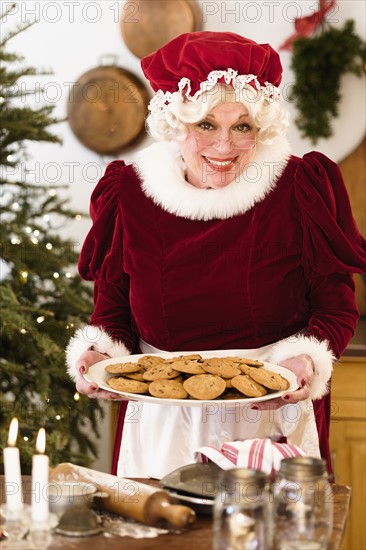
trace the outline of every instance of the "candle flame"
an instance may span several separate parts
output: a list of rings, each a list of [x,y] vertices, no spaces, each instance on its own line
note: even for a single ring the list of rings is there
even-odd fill
[[[45,430],[44,428],[40,428],[38,432],[36,443],[36,449],[38,453],[43,454],[44,454],[46,445],[46,435]]]
[[[14,447],[16,443],[18,431],[18,420],[15,416],[11,421],[9,429],[8,444],[9,446]]]

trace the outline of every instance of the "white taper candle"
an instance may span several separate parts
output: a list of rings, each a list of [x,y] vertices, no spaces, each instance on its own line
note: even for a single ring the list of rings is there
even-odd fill
[[[47,491],[49,476],[49,458],[45,455],[46,437],[44,428],[41,428],[38,433],[36,444],[36,449],[39,454],[33,455],[32,460],[32,522],[41,523],[48,521],[49,511],[49,505]]]
[[[11,421],[9,429],[8,446],[3,451],[5,482],[5,486],[7,509],[13,516],[21,512],[23,505],[22,493],[20,460],[19,449],[15,446],[18,432],[18,420],[15,416]]]

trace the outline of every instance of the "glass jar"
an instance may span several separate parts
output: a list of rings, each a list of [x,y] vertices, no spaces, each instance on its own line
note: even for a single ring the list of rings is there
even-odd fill
[[[279,473],[279,478],[273,487],[274,503],[273,510],[274,548],[278,550],[326,550],[332,533],[333,519],[333,500],[331,487],[327,478],[325,460],[309,457],[295,457],[282,460]]]
[[[269,539],[269,529],[270,523],[269,502],[266,475],[262,472],[248,469],[239,468],[222,471],[219,481],[220,485],[214,503],[213,534],[213,550],[265,550],[271,547]]]

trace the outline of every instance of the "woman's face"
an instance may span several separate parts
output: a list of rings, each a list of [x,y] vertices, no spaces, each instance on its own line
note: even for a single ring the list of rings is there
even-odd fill
[[[221,103],[212,109],[201,122],[188,125],[188,134],[185,140],[180,143],[181,152],[187,168],[187,180],[191,185],[201,188],[221,188],[228,185],[241,174],[245,166],[253,160],[255,154],[257,129],[249,115],[247,108],[241,103]]]

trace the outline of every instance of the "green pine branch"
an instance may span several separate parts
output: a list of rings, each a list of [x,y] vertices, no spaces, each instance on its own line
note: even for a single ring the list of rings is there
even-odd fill
[[[2,51],[10,40],[19,34],[25,31],[36,23],[36,21],[28,21],[17,26],[13,29],[8,31],[3,37],[0,42],[0,48]],[[6,8],[0,15],[0,22],[6,20],[8,15],[10,15],[14,10],[16,6],[16,3],[13,3]],[[17,59],[24,59],[21,56],[17,55]]]
[[[5,165],[13,165],[7,158],[10,153],[7,148],[14,143],[22,145],[25,140],[34,141],[43,141],[57,143],[61,143],[60,138],[49,131],[48,126],[58,123],[58,118],[49,117],[53,110],[53,106],[44,106],[37,110],[27,107],[0,108],[0,119],[1,127],[7,131],[2,133],[0,156],[0,164]]]

